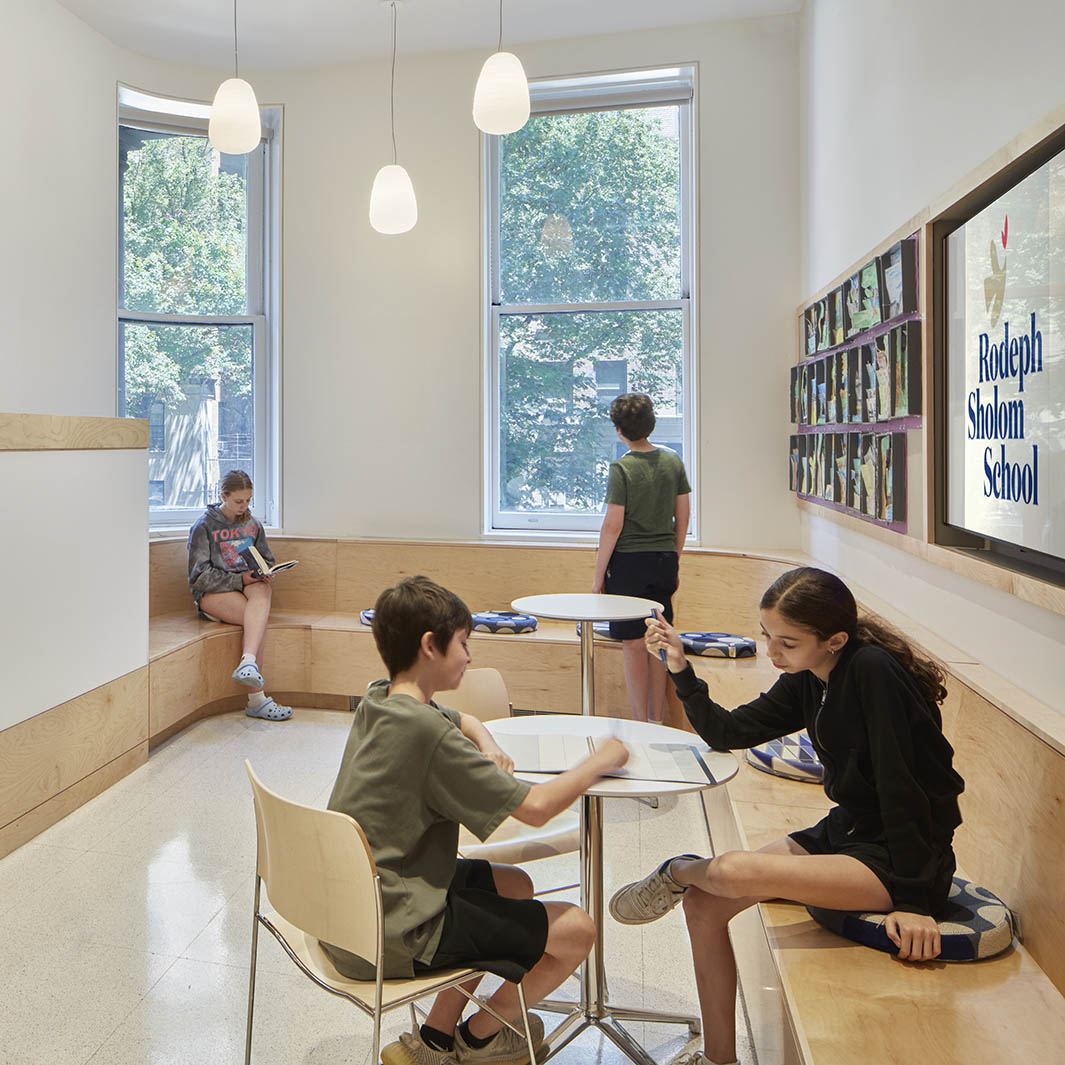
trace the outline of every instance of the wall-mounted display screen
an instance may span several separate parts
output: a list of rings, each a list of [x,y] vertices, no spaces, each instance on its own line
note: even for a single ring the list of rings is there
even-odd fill
[[[947,523],[1009,545],[1065,560],[1065,213],[1065,151],[1009,189],[946,237],[946,261]]]

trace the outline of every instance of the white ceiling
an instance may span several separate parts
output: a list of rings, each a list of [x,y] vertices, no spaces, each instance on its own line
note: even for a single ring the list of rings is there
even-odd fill
[[[390,11],[386,0],[237,0],[241,66],[248,69],[309,67],[389,54],[390,44]],[[519,50],[522,43],[688,24],[718,19],[769,15],[797,11],[803,0],[504,0],[504,47]],[[120,47],[161,59],[207,66],[226,66],[232,62],[232,0],[60,0],[63,6]],[[398,38],[400,54],[478,48],[494,52],[498,34],[499,0],[398,0]]]

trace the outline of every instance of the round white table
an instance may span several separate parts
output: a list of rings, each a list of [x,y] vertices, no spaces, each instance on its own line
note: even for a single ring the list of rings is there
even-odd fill
[[[697,748],[713,780],[698,783],[605,777],[596,782],[581,799],[580,864],[580,905],[593,918],[597,936],[592,950],[582,968],[580,994],[577,1004],[547,999],[539,1007],[567,1014],[545,1041],[545,1052],[540,1061],[550,1057],[588,1027],[600,1028],[636,1065],[656,1065],[653,1059],[619,1022],[625,1020],[686,1024],[693,1035],[700,1031],[700,1021],[695,1017],[609,1004],[603,953],[603,836],[602,803],[603,798],[656,796],[698,791],[725,783],[738,772],[738,762],[732,753],[712,751],[697,735],[663,725],[607,718],[559,714],[504,718],[486,722],[486,726],[505,751],[508,736],[559,734],[596,737],[615,735],[625,743],[687,743]],[[548,778],[546,774],[518,773],[523,778],[534,782]],[[677,839],[677,852],[685,850],[685,841]]]
[[[581,706],[583,715],[591,716],[595,714],[594,671],[594,623],[629,620],[650,617],[653,611],[663,609],[661,603],[637,597],[592,593],[559,593],[527,596],[514,600],[511,605],[514,610],[540,617],[581,622]]]

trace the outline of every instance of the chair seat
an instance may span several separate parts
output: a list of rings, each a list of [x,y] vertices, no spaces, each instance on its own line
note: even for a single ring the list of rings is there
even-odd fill
[[[824,769],[806,730],[760,744],[746,751],[746,761],[755,768],[767,773],[785,778],[817,783],[823,782]]]
[[[968,961],[991,957],[1004,951],[1011,945],[1014,933],[1013,916],[1008,907],[990,891],[955,875],[945,911],[938,919],[941,941],[941,952],[938,961]],[[885,914],[838,911],[807,906],[807,910],[816,921],[844,937],[881,951],[897,954],[897,948],[888,937],[884,928]]]
[[[464,827],[460,827],[458,852],[465,858],[486,860],[504,864],[516,864],[573,852],[579,850],[579,813],[574,809],[568,809],[540,827],[529,826],[513,818],[507,818],[487,841],[482,842]]]
[[[289,948],[301,967],[331,989],[352,999],[371,1015],[375,998],[375,982],[352,980],[339,973],[317,940],[292,924],[275,912],[264,914],[265,925]],[[388,1009],[425,996],[451,984],[460,983],[479,970],[463,968],[451,970],[437,970],[412,979],[387,979],[382,982],[382,1009]]]

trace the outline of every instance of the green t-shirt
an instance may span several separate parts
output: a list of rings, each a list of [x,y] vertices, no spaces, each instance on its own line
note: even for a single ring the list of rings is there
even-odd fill
[[[490,762],[459,729],[459,712],[402,695],[389,695],[387,680],[372,683],[356,712],[328,807],[352,816],[362,827],[373,853],[381,879],[385,925],[383,967],[384,978],[412,977],[414,961],[430,963],[440,941],[446,896],[456,868],[459,823],[484,841],[522,801],[531,786]],[[340,971],[355,979],[373,979],[373,967],[356,955],[324,944]]]
[[[625,507],[624,523],[614,550],[620,552],[655,551],[676,551],[674,513],[677,496],[691,492],[682,460],[675,452],[661,447],[649,452],[629,452],[610,465],[606,497],[607,504],[618,504]]]

